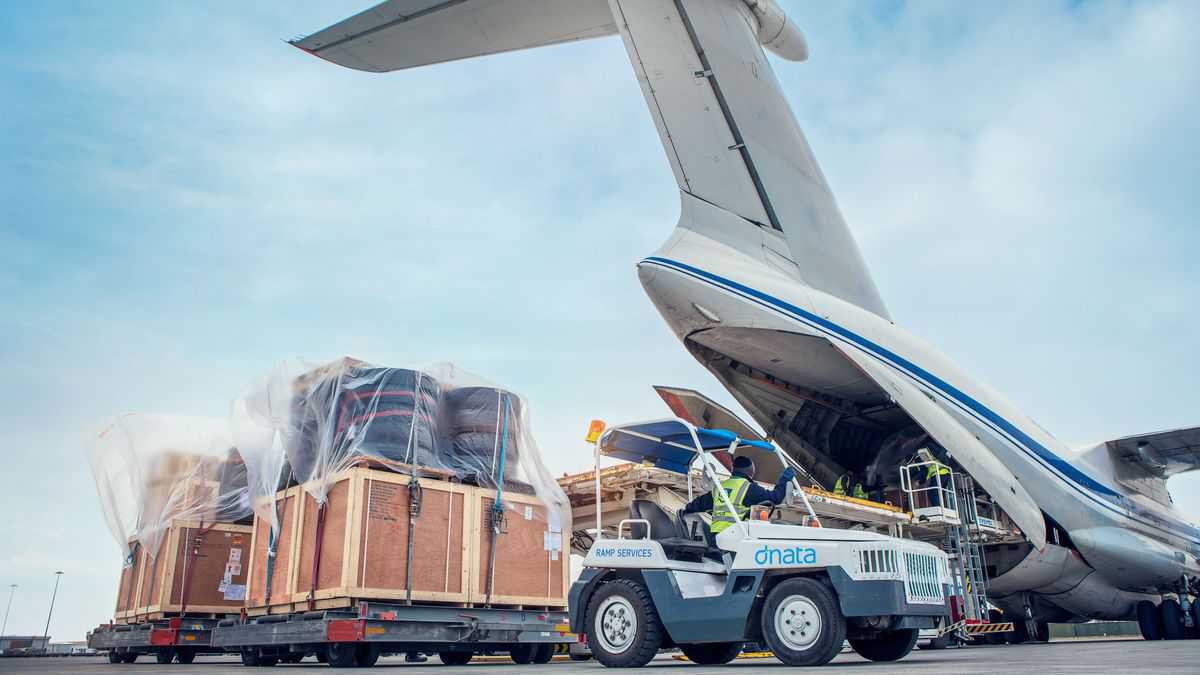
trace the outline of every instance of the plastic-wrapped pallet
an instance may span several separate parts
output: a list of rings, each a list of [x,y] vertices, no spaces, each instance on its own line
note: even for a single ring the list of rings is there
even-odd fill
[[[241,568],[241,551],[249,549],[249,527],[244,523],[252,513],[246,463],[232,447],[226,421],[186,416],[132,414],[107,420],[84,442],[106,522],[125,557],[117,604],[117,619],[132,621],[196,611],[209,613],[236,612],[240,607],[246,574]]]
[[[570,530],[570,506],[559,486],[542,464],[529,419],[529,407],[520,396],[447,363],[421,369],[388,368],[346,357],[323,365],[281,363],[234,404],[234,437],[246,460],[256,514],[254,564],[248,608],[340,601],[336,594],[471,602],[491,600],[516,604],[561,605],[565,600],[567,567],[561,532]],[[297,487],[279,491],[279,476],[289,465]],[[409,553],[436,545],[443,555],[431,557]]]

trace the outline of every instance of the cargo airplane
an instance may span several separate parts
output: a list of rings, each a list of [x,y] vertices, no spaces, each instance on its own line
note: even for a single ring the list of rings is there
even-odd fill
[[[1021,530],[1025,541],[987,549],[991,601],[1031,631],[1043,632],[1046,622],[1139,618],[1147,637],[1178,637],[1190,632],[1197,611],[1191,601],[1200,589],[1200,527],[1172,505],[1165,479],[1200,466],[1200,428],[1120,438],[1077,453],[926,343],[898,326],[889,313],[764,54],[764,48],[787,61],[805,61],[809,53],[802,33],[773,0],[390,0],[292,44],[335,64],[366,71],[385,72],[508,51],[616,35],[621,37],[679,187],[682,214],[668,241],[636,266],[644,289],[687,350],[721,382],[771,437],[827,488],[845,471],[866,472],[888,482],[903,455],[921,445],[970,475]]]

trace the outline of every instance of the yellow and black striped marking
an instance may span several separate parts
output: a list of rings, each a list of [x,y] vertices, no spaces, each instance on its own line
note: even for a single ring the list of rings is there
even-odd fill
[[[1012,632],[1014,623],[1008,622],[1005,623],[968,624],[964,627],[968,635],[975,635]]]

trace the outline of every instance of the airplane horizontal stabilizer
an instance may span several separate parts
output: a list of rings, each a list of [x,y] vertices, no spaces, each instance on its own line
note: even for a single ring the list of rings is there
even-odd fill
[[[612,35],[618,33],[607,0],[389,0],[316,33],[292,42],[295,46],[336,64],[363,71],[384,72],[485,55]]]
[[[835,346],[900,405],[903,410],[952,455],[952,456],[1009,516],[1036,548],[1043,549],[1046,542],[1046,528],[1041,509],[1013,474],[996,455],[916,385],[898,372],[853,348],[834,342]]]
[[[1151,474],[1164,478],[1180,473],[1200,469],[1200,426],[1131,436],[1109,441],[1105,444],[1108,448],[1114,459],[1131,463],[1141,467]]]

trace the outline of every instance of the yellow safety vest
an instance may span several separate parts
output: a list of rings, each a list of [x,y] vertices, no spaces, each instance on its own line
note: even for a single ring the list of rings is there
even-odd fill
[[[738,520],[745,518],[749,511],[748,507],[742,504],[751,481],[743,478],[732,477],[725,480],[712,492],[713,508],[710,530],[714,534],[720,533]],[[720,491],[724,491],[736,510],[736,516],[728,510]]]
[[[840,495],[846,495],[846,487],[844,483],[846,480],[846,476],[843,475],[838,478],[835,484],[834,493]]]
[[[930,480],[934,478],[935,475],[940,474],[947,477],[950,473],[949,468],[944,465],[931,464],[927,466],[926,480]]]
[[[860,499],[867,499],[867,495],[863,488],[861,483],[855,483],[853,490],[853,497]]]

